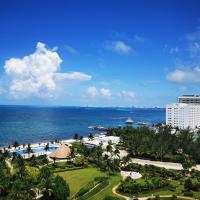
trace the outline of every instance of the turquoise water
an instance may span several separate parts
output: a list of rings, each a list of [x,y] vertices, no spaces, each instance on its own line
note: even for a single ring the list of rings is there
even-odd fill
[[[0,146],[11,144],[15,141],[18,141],[20,144],[54,140],[57,139],[67,139],[73,137],[74,133],[78,133],[84,136],[88,135],[89,131],[88,126],[97,125],[101,125],[105,127],[115,127],[119,125],[123,126],[127,118],[129,117],[133,118],[136,123],[145,121],[151,124],[149,125],[165,121],[165,109],[159,109],[119,108],[101,108],[79,107],[44,107],[22,106],[0,106]]]
[[[59,147],[53,146],[49,147],[49,150],[47,151],[45,151],[44,147],[35,148],[31,148],[33,154],[34,153],[38,153],[49,152],[53,152]],[[16,153],[20,155],[27,153],[26,150],[16,150]]]

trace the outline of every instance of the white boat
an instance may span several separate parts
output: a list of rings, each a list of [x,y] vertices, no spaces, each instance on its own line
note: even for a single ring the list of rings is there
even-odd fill
[[[94,129],[94,126],[89,126],[88,129]]]
[[[106,131],[108,129],[100,125],[95,125],[93,126],[89,126],[88,129],[96,130],[101,131]]]
[[[126,124],[133,124],[133,122],[134,122],[132,118],[128,118],[126,121]]]
[[[148,124],[145,122],[138,122],[137,124],[141,126],[144,126]]]

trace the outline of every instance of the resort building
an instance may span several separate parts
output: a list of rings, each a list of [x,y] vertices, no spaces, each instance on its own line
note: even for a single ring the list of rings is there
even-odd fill
[[[173,103],[175,104],[170,104],[166,105],[166,123],[167,125],[171,125],[173,127],[179,127],[180,129],[191,128],[193,129],[200,126],[200,104],[188,103]],[[181,101],[183,101],[183,99],[178,99]]]
[[[103,149],[104,147],[105,149],[108,144],[110,140],[112,143],[113,144],[118,144],[120,141],[120,137],[116,136],[109,136],[101,135],[96,137],[94,137],[91,141],[89,138],[85,138],[84,137],[83,142],[87,147],[92,148],[92,147],[102,145]]]
[[[181,103],[194,104],[200,104],[200,95],[184,95],[177,98],[177,103]]]
[[[50,154],[49,155],[50,158],[61,159],[65,159],[69,158],[71,154],[71,150],[68,146],[63,143],[63,144],[60,145],[55,151]]]

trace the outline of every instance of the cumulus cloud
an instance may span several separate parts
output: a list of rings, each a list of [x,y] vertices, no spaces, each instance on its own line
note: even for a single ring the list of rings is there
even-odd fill
[[[70,80],[76,80],[83,81],[90,80],[91,76],[81,72],[75,72],[63,73],[59,72],[60,70],[60,65],[62,62],[62,60],[58,54],[54,49],[47,49],[44,43],[38,42],[36,47],[36,51],[29,55],[22,58],[12,58],[6,61],[4,67],[6,75],[10,82],[9,89],[10,93],[15,97],[23,98],[31,96],[36,96],[43,97],[48,96],[53,96],[53,95],[57,88],[57,81]]]
[[[110,89],[106,88],[103,88],[99,89],[94,86],[93,86],[86,88],[86,92],[87,96],[94,98],[94,97],[98,99],[98,98],[102,99],[100,98],[108,98],[114,100],[112,99],[120,100],[118,99],[125,101],[131,101],[135,99],[136,99],[136,95],[133,91],[129,91],[123,90],[119,92],[113,93],[112,93]]]
[[[180,69],[176,69],[168,74],[167,77],[168,80],[179,83],[200,83],[200,67],[195,67],[193,68],[188,69],[186,68]]]
[[[100,94],[104,97],[110,97],[112,95],[110,90],[105,88],[101,88],[100,90]]]
[[[119,94],[120,97],[125,97],[126,98],[133,99],[137,96],[136,95],[134,92],[128,91],[121,91]]]
[[[105,48],[105,49],[121,54],[129,54],[134,52],[133,48],[124,42],[122,41],[109,41],[107,42],[106,42],[104,46]]]
[[[98,93],[97,89],[95,88],[97,87],[92,86],[90,87],[88,87],[86,91],[87,94],[91,97],[95,97]]]

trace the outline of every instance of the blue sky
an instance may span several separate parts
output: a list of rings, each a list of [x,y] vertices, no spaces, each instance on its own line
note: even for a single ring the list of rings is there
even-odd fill
[[[130,0],[106,0],[64,1],[60,0],[43,1],[1,0],[0,5],[0,104],[68,105],[93,106],[135,106],[142,107],[163,106],[167,103],[174,102],[177,96],[183,94],[199,94],[200,74],[200,1],[196,0],[168,0],[164,1]]]

